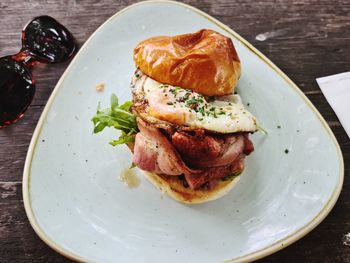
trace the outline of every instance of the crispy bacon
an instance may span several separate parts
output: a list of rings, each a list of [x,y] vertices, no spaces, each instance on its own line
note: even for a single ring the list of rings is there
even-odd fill
[[[211,185],[225,176],[241,171],[244,167],[244,158],[246,153],[250,153],[252,149],[252,145],[247,135],[243,134],[229,135],[217,136],[219,135],[206,135],[203,131],[199,131],[193,134],[184,132],[176,132],[165,136],[160,129],[151,124],[146,122],[140,118],[136,118],[140,132],[136,135],[135,142],[133,162],[141,169],[159,174],[164,174],[172,176],[184,175],[187,182],[191,189],[197,189],[206,184]]]
[[[208,135],[195,133],[194,135],[184,132],[176,132],[172,137],[172,143],[186,163],[191,167],[201,168],[222,166],[231,164],[242,152],[244,148],[244,135],[224,135],[220,136],[216,135]]]
[[[140,118],[137,118],[137,122],[140,133],[137,134],[135,140],[134,153],[133,162],[139,167],[144,170],[163,174],[172,175],[180,175],[186,173],[196,173],[196,171],[191,169],[187,167],[174,147],[167,138],[163,135],[159,129],[148,123],[144,121]]]
[[[250,140],[247,133],[245,134],[244,135],[244,151],[243,151],[245,155],[249,155],[250,153],[254,151],[254,146],[252,142]]]
[[[186,181],[188,182],[189,186],[193,189],[197,189],[208,182],[214,182],[228,175],[234,174],[239,172],[243,170],[244,166],[244,155],[241,155],[230,164],[222,166],[216,167],[212,167],[205,170],[200,175],[200,176],[193,174],[185,174]]]

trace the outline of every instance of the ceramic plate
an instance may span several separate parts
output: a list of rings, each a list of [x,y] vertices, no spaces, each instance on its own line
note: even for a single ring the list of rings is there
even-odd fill
[[[250,261],[270,254],[294,242],[310,231],[324,219],[334,205],[340,192],[343,180],[343,162],[341,152],[333,134],[318,112],[291,80],[257,50],[233,31],[205,13],[186,5],[173,2],[141,2],[127,8],[114,15],[95,32],[81,49],[58,83],[40,119],[29,148],[25,166],[23,184],[23,196],[26,211],[31,224],[36,232],[47,244],[60,253],[75,260],[100,262],[201,262]],[[131,99],[129,85],[134,69],[132,54],[133,48],[140,40],[159,35],[172,35],[196,31],[202,28],[210,28],[232,38],[242,62],[242,74],[237,90],[269,135],[257,133],[252,136],[256,149],[247,159],[246,168],[234,190],[219,200],[204,204],[191,206],[178,203],[165,196],[138,173],[141,183],[139,187],[130,189],[118,179],[122,170],[130,166],[132,156],[126,146],[112,147],[107,142],[118,137],[118,132],[111,129],[93,136],[91,119],[100,100],[103,105],[108,105],[111,93],[115,93],[123,100]],[[105,91],[101,93],[96,92],[95,85],[105,83]]]

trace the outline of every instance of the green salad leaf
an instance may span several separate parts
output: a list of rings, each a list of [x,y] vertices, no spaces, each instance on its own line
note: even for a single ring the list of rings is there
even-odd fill
[[[98,133],[104,130],[105,127],[112,127],[122,132],[118,139],[110,142],[109,143],[114,146],[134,142],[135,136],[138,131],[138,129],[136,121],[136,117],[129,111],[132,105],[132,101],[127,101],[120,105],[118,98],[115,94],[112,94],[110,101],[110,108],[102,109],[100,103],[98,105],[96,114],[93,116],[92,121],[94,125],[93,133]]]

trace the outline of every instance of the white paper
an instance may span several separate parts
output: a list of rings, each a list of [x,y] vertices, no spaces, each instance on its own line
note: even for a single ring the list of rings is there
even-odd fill
[[[328,102],[331,106],[335,112],[339,120],[340,121],[349,137],[350,139],[350,72],[342,73],[330,76],[320,78],[316,79],[316,80]]]

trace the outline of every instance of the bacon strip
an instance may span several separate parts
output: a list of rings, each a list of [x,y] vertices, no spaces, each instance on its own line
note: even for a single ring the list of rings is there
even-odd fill
[[[140,133],[137,134],[135,140],[134,156],[133,161],[137,166],[144,170],[159,173],[170,175],[180,175],[186,173],[198,174],[200,171],[193,170],[187,167],[176,150],[166,137],[161,133],[159,129],[144,121],[140,118],[137,118],[137,122]]]
[[[213,182],[233,173],[243,170],[244,166],[244,151],[248,152],[251,148],[250,146],[246,149],[248,137],[244,135],[227,136],[223,139],[218,138],[202,137],[202,144],[199,144],[198,150],[195,143],[200,140],[193,139],[185,134],[180,134],[174,133],[171,137],[171,141],[157,128],[137,117],[137,121],[140,132],[136,135],[135,142],[133,162],[141,169],[159,174],[164,174],[172,176],[184,175],[187,182],[191,189],[197,189],[209,182]],[[211,152],[211,156],[217,156],[209,160],[207,156],[201,161],[199,157],[201,152]],[[181,156],[185,154],[187,165]],[[187,150],[187,154],[183,153]]]
[[[245,146],[244,137],[243,135],[224,135],[220,137],[216,136],[200,135],[197,134],[193,135],[183,132],[176,132],[172,137],[172,142],[186,163],[192,167],[201,168],[222,166],[231,164],[242,152]]]

